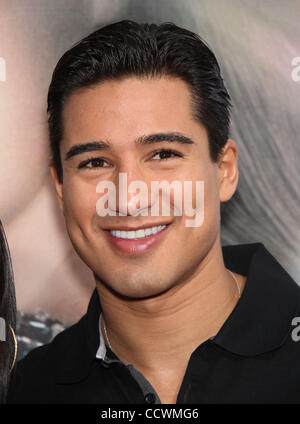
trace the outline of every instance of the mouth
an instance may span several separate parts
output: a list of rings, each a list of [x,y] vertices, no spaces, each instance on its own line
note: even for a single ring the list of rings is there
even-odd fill
[[[125,227],[118,229],[104,230],[107,238],[115,248],[124,253],[131,254],[139,254],[145,252],[149,250],[157,244],[159,240],[163,238],[167,232],[171,224],[172,223],[165,224],[140,228],[134,230],[130,230]]]

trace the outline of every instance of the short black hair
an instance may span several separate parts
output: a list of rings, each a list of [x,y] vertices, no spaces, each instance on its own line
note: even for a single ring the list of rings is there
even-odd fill
[[[215,55],[202,39],[197,34],[168,22],[159,25],[146,23],[139,23],[129,20],[123,20],[98,29],[77,43],[62,56],[54,70],[48,94],[48,121],[52,160],[61,182],[63,177],[60,153],[60,144],[63,134],[62,112],[65,100],[71,93],[80,88],[92,86],[102,81],[114,79],[119,80],[130,76],[145,77],[171,76],[180,78],[186,82],[191,90],[193,102],[193,113],[195,118],[204,125],[208,133],[210,156],[213,162],[216,162],[221,151],[228,138],[230,119],[230,97],[225,87]]]

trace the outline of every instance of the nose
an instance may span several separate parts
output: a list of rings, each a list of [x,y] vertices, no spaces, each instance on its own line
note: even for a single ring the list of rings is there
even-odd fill
[[[131,162],[131,164],[123,165],[119,168],[119,171],[115,178],[116,194],[116,213],[120,216],[125,216],[129,215],[134,216],[148,216],[148,212],[151,207],[151,192],[150,194],[151,182],[149,176],[144,172],[141,169],[137,164]]]

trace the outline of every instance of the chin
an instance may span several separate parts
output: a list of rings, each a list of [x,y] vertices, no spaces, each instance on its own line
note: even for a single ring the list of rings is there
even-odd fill
[[[103,282],[106,286],[108,288],[117,295],[121,297],[136,299],[141,299],[153,297],[157,296],[163,293],[169,289],[170,285],[166,284],[162,284],[161,280],[158,276],[149,278],[146,278],[144,273],[139,279],[137,275],[126,278],[123,277],[121,281],[119,274],[116,278],[116,281],[108,281],[104,282],[100,277],[99,279],[99,283]],[[158,285],[157,281],[161,281]]]

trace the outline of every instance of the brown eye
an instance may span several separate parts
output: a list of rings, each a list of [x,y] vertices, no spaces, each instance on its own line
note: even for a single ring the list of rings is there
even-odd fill
[[[103,163],[107,163],[104,159],[98,158],[90,158],[80,163],[78,167],[79,169],[83,168],[94,169],[92,168],[107,167],[103,165],[105,164]]]
[[[155,160],[166,160],[173,157],[181,157],[183,156],[179,153],[171,150],[163,149],[165,150],[161,150],[157,152],[156,152],[152,158],[152,160],[156,155],[161,156],[157,159],[153,159]]]

